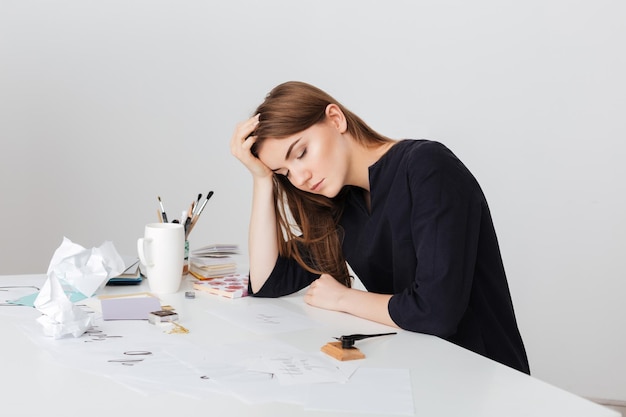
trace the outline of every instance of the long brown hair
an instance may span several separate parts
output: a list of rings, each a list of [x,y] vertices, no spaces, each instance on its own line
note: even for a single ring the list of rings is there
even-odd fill
[[[338,224],[343,208],[343,192],[333,199],[298,190],[284,175],[274,174],[274,199],[276,216],[279,254],[294,259],[308,271],[321,274],[327,273],[348,287],[352,285],[341,246],[342,234]],[[252,134],[257,137],[252,153],[258,156],[258,150],[266,138],[282,139],[303,131],[325,119],[326,109],[329,104],[336,104],[345,115],[347,122],[347,131],[360,145],[375,147],[392,141],[370,128],[365,122],[342,105],[325,92],[309,84],[292,80],[276,86],[268,93],[263,103],[256,109],[255,114],[260,114],[259,123]]]

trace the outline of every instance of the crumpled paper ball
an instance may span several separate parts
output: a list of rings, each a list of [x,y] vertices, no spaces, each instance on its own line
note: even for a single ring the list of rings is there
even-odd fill
[[[92,316],[87,313],[70,301],[67,292],[79,292],[86,298],[93,296],[97,290],[104,286],[109,279],[122,273],[125,269],[124,262],[111,242],[105,242],[98,248],[86,249],[64,237],[62,244],[55,252],[49,265],[46,281],[33,305],[43,314],[37,321],[43,326],[45,335],[55,338],[61,338],[68,335],[79,337],[92,326]]]

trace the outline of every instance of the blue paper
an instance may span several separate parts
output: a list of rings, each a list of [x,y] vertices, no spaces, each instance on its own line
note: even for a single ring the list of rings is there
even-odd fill
[[[39,292],[35,292],[35,293],[28,295],[22,297],[15,300],[7,301],[7,302],[12,304],[33,307],[34,309],[34,304],[35,300],[39,294]],[[87,297],[83,294],[77,291],[64,291],[69,300],[73,303],[86,299]]]

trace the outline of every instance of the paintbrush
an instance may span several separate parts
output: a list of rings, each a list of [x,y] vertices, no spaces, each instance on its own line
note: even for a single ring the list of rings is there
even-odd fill
[[[164,209],[164,207],[160,196],[158,196],[158,200],[160,205],[162,218],[163,222],[167,223],[168,221],[166,213]]]
[[[195,215],[193,217],[191,221],[190,226],[187,232],[187,234],[189,234],[195,225],[198,220],[198,219],[207,203],[214,193],[213,191],[210,191],[207,195],[205,199]]]

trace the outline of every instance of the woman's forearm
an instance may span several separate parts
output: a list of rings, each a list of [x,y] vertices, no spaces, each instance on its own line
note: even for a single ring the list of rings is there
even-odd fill
[[[346,287],[331,276],[327,274],[322,274],[319,278],[312,283],[306,293],[304,299],[309,304],[321,308],[348,313],[362,318],[398,328],[391,318],[388,309],[388,305],[391,295],[374,293]]]
[[[253,188],[252,209],[249,227],[249,242],[248,242],[250,269],[250,280],[252,289],[255,293],[261,288],[269,276],[275,265],[278,255],[276,223],[276,217],[274,209],[273,194],[273,181],[271,176],[267,177],[254,178]]]
[[[391,318],[388,309],[388,305],[391,295],[374,293],[363,291],[356,289],[348,289],[341,297],[338,303],[339,310],[356,316],[383,324],[394,327],[398,327]]]

